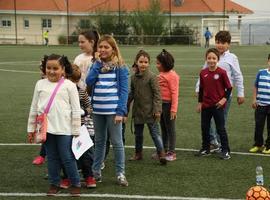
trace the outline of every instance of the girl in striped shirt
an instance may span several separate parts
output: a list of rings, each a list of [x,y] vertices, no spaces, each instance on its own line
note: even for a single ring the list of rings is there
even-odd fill
[[[105,35],[99,39],[97,52],[95,54],[95,60],[86,79],[86,84],[92,88],[92,95],[93,115],[95,134],[95,145],[94,162],[92,167],[94,175],[97,181],[101,182],[101,168],[105,153],[105,147],[108,131],[110,134],[110,138],[114,153],[116,171],[117,181],[120,186],[129,186],[125,176],[125,156],[122,138],[122,123],[127,112],[128,84],[128,70],[123,61],[115,39],[109,35]]]

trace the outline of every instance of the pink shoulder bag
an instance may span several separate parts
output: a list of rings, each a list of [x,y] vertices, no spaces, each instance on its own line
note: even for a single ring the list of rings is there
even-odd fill
[[[61,78],[54,90],[44,111],[44,112],[36,117],[35,125],[34,138],[34,142],[37,143],[43,143],[46,141],[47,133],[47,115],[49,111],[55,96],[58,90],[62,83],[64,83],[64,78]]]

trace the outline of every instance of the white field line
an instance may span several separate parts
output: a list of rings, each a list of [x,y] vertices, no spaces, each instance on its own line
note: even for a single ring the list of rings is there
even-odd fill
[[[205,198],[187,197],[167,196],[154,196],[134,195],[130,195],[112,194],[81,194],[81,197],[88,197],[105,198],[109,198],[128,199],[148,199],[165,200],[163,199],[170,200],[241,200],[239,199],[234,199],[214,198]],[[0,193],[0,196],[9,197],[42,197],[47,195],[44,193]],[[71,195],[67,194],[60,194],[62,193],[55,195],[58,197],[68,197]]]
[[[39,63],[39,61],[7,61],[3,62],[0,62],[0,65],[9,64],[21,64],[24,63],[22,64],[33,63]]]
[[[231,152],[231,154],[239,155],[254,156],[270,157],[270,155],[258,153],[241,152]],[[22,143],[0,143],[0,146],[40,146],[40,144],[36,144]],[[180,148],[175,148],[176,151],[181,151],[194,152],[198,151],[198,149],[194,149]],[[155,147],[151,146],[143,146],[143,149],[155,149]],[[134,149],[134,146],[126,145],[125,148],[130,149]]]
[[[34,74],[39,73],[41,72],[33,71],[28,71],[20,70],[16,70],[2,69],[0,67],[0,71],[8,72],[17,73],[36,73]]]

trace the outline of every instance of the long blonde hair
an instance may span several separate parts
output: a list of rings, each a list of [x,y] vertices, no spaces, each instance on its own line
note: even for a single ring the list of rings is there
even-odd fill
[[[124,60],[123,60],[118,46],[117,43],[114,38],[110,35],[105,35],[101,36],[97,44],[98,44],[98,47],[100,43],[104,41],[108,42],[111,47],[112,47],[113,51],[112,58],[111,57],[112,62],[118,65],[119,66],[123,66],[124,64]]]

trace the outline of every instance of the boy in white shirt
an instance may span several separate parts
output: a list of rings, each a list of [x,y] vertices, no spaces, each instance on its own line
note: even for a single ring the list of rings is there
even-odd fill
[[[231,40],[231,36],[229,31],[219,31],[215,36],[215,46],[218,51],[219,51],[220,55],[220,59],[217,65],[226,71],[231,84],[232,85],[237,88],[237,101],[238,105],[240,105],[245,102],[244,101],[244,92],[243,77],[237,56],[229,51]],[[218,136],[214,126],[213,127],[213,123],[211,123],[210,133],[211,139],[210,143],[212,144],[211,147],[212,145],[211,151],[218,151],[220,146],[220,144]],[[225,122],[226,124],[228,112],[230,107],[231,100],[231,96],[227,101],[224,112],[224,116]],[[199,80],[196,85],[196,91],[198,94],[199,88]],[[207,67],[206,63],[203,67],[203,69]]]

